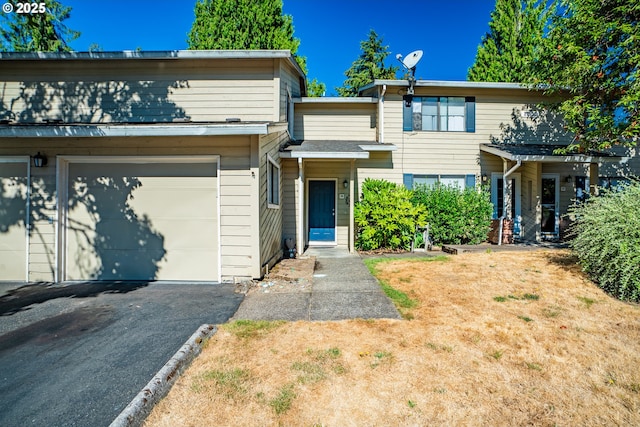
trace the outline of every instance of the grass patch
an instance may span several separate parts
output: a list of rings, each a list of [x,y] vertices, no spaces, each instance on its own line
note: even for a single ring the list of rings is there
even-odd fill
[[[294,384],[287,384],[281,388],[277,396],[269,401],[269,406],[274,410],[276,414],[280,415],[284,413],[290,409],[294,399],[296,398],[296,394],[294,390]]]
[[[503,296],[497,296],[493,298],[494,301],[499,302],[506,302],[507,298]]]
[[[576,298],[585,304],[587,308],[590,308],[596,301],[593,299],[586,297],[579,296]]]
[[[340,349],[335,347],[325,350],[319,350],[307,349],[306,354],[310,360],[304,361],[297,361],[292,364],[291,368],[301,373],[296,380],[301,384],[305,384],[316,383],[328,378],[328,371],[332,372],[337,375],[342,375],[348,371],[338,359],[343,355]]]
[[[228,399],[236,400],[246,395],[249,388],[248,383],[251,378],[250,371],[237,368],[229,370],[213,370],[202,373],[199,377],[197,377],[192,385],[192,389],[196,392],[201,392],[206,384],[213,384],[216,388],[218,392]]]
[[[237,320],[237,321],[223,325],[221,327],[231,333],[240,338],[252,338],[261,335],[263,335],[281,326],[287,322],[283,321],[263,321],[241,320]]]
[[[562,308],[558,306],[550,306],[542,309],[542,313],[545,317],[550,318],[555,318],[559,316],[562,312]]]
[[[521,300],[536,301],[540,299],[539,295],[535,294],[526,293],[521,296],[518,296],[510,294],[505,297],[506,296],[497,296],[493,297],[493,300],[499,302],[505,302],[510,299],[511,300],[517,300],[515,301]]]
[[[519,315],[518,318],[526,322],[531,322],[534,320],[526,316]]]
[[[376,266],[381,263],[397,261],[399,259],[387,258],[371,258],[363,260],[371,274],[375,276],[384,293],[390,298],[404,319],[408,320],[413,319],[413,315],[411,313],[411,309],[418,307],[418,300],[413,299],[403,292],[393,287],[388,283],[378,277],[378,272]],[[437,261],[447,261],[450,259],[446,256],[435,256],[437,257],[423,258],[406,258],[400,259],[404,261],[425,263]]]
[[[527,362],[526,365],[528,369],[538,371],[542,371],[542,366],[536,363],[531,363]]]
[[[425,345],[432,350],[437,351],[442,351],[450,353],[454,352],[453,351],[453,346],[435,344],[437,343],[435,343],[429,342]]]
[[[497,350],[489,354],[490,357],[496,360],[500,360],[502,357],[504,353],[504,351],[502,350]]]

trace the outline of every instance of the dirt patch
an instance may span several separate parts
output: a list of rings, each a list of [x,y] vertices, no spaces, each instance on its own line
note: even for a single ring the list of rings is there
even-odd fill
[[[389,260],[376,265],[380,278],[420,302],[412,312],[413,320],[354,320],[335,322],[301,322],[279,323],[261,333],[245,339],[223,325],[199,357],[149,417],[146,426],[202,425],[261,426],[296,425],[348,426],[485,425],[502,426],[525,425],[640,425],[640,307],[612,299],[586,279],[567,251],[543,251],[466,254],[435,260]]]
[[[315,257],[302,257],[291,259],[283,259],[267,274],[263,280],[252,283],[247,293],[257,292],[268,293],[310,292],[313,284],[313,277],[316,261]]]

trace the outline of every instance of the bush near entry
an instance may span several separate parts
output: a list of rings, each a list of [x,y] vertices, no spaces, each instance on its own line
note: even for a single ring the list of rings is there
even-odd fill
[[[426,225],[426,216],[425,207],[421,205],[414,205],[411,200],[413,192],[404,187],[384,180],[367,179],[363,183],[361,200],[355,204],[355,221],[357,229],[356,247],[361,250],[374,250],[382,248],[389,249],[409,249],[415,234],[416,227],[420,227]]]
[[[485,189],[479,191],[475,188],[467,188],[463,190],[455,186],[436,185],[431,186],[419,185],[414,187],[412,200],[414,204],[423,204],[426,208],[430,236],[436,244],[477,244],[486,241],[490,227],[493,210],[493,206],[490,199],[490,193]]]
[[[640,181],[636,181],[618,191],[604,191],[600,196],[589,199],[586,203],[575,206],[570,212],[576,218],[570,229],[571,246],[576,254],[583,269],[602,289],[622,300],[640,302]]]

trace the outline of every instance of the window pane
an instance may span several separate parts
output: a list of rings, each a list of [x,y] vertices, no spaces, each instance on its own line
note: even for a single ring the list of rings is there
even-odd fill
[[[448,119],[448,130],[451,131],[463,131],[465,130],[464,121],[464,116],[449,116]]]
[[[465,131],[464,113],[465,115],[465,99],[462,97],[449,97],[448,100],[448,118],[447,122],[449,131]]]
[[[414,186],[417,185],[422,185],[431,186],[436,185],[438,181],[437,176],[433,176],[428,175],[424,176],[414,176]]]
[[[422,107],[422,130],[437,130],[437,125],[438,105],[436,97],[429,97],[423,98]]]
[[[465,187],[465,177],[463,176],[441,176],[440,179],[440,183],[445,186],[451,186],[456,187],[460,189],[464,189]]]

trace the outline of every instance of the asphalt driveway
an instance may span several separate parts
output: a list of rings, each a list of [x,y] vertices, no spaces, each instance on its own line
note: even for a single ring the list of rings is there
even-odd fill
[[[153,283],[76,284],[67,286],[36,284],[23,287],[0,285],[0,409],[0,426],[108,426],[155,374],[202,324],[222,324],[234,314],[244,296],[234,293],[234,286],[190,283]]]

